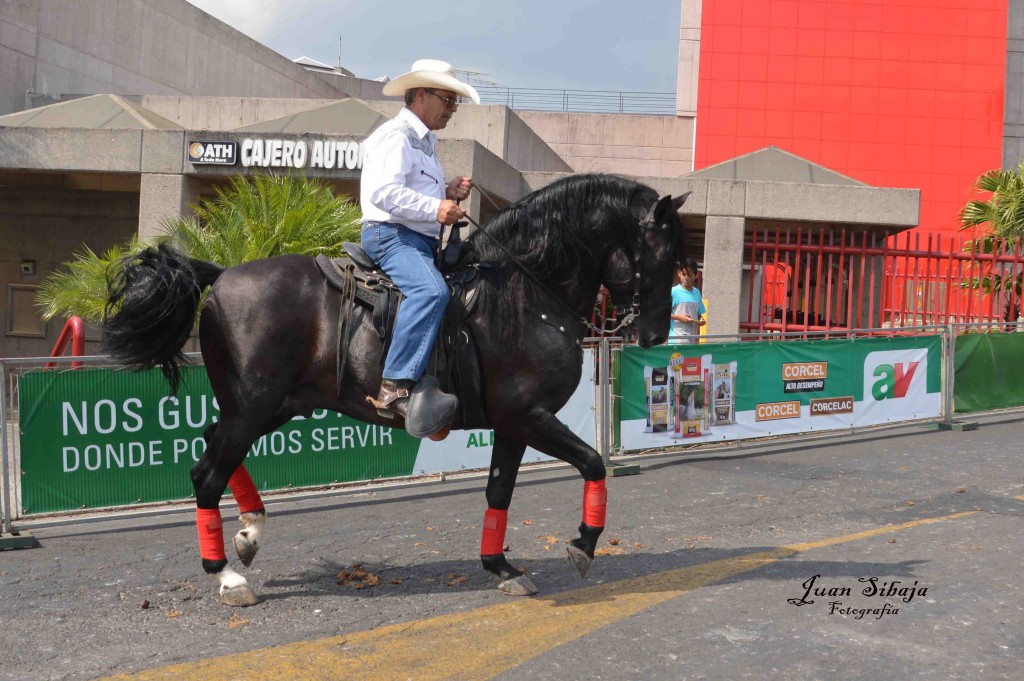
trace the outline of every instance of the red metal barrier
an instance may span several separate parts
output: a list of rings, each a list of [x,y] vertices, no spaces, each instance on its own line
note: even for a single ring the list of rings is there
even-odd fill
[[[923,324],[1014,322],[1020,313],[1019,279],[1024,258],[1019,241],[993,238],[976,239],[953,235],[929,235],[927,250],[920,249],[918,236],[913,237],[914,247],[910,249],[911,235],[901,235],[895,238],[898,247],[893,253],[895,257],[886,262],[886,303],[883,311],[895,326]]]
[[[72,351],[72,356],[83,356],[85,352],[85,327],[81,318],[74,316],[67,320],[50,356],[55,357],[62,357],[70,343]],[[72,362],[72,369],[83,367],[83,362]],[[54,368],[56,363],[51,362],[46,364],[46,368]]]
[[[614,307],[611,300],[610,295],[606,288],[601,287],[597,297],[590,321],[591,329],[586,336],[590,338],[599,338],[608,335],[612,335],[609,330],[608,322],[615,322],[616,318]]]
[[[749,264],[747,319],[739,324],[742,331],[819,333],[852,328],[891,328],[895,334],[900,327],[932,324],[1013,322],[1021,312],[1020,280],[1024,278],[1024,252],[1019,240],[913,233],[848,232],[846,228],[804,227],[789,225],[765,225],[748,235],[745,245]]]

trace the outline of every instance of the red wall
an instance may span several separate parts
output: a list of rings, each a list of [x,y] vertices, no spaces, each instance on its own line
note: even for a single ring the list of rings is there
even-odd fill
[[[1008,1],[1002,0],[856,0],[848,2],[799,0],[703,0],[696,133],[695,170],[772,144],[871,185],[922,189],[921,227],[930,231],[958,229],[956,216],[970,196],[970,186],[979,174],[1001,166]]]

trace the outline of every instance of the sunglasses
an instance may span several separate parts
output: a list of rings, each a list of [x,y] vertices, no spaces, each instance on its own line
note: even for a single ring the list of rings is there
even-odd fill
[[[436,97],[442,101],[447,109],[453,110],[458,107],[459,101],[457,96],[447,97],[441,95],[429,88],[425,88],[425,91]]]

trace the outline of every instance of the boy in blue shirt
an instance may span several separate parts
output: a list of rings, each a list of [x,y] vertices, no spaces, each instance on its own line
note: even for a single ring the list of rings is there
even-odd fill
[[[681,268],[677,272],[678,284],[672,288],[672,305],[670,337],[685,336],[691,336],[695,338],[685,339],[672,338],[669,342],[696,342],[700,327],[707,324],[703,317],[706,312],[701,293],[694,285],[698,269],[697,262],[691,259]]]

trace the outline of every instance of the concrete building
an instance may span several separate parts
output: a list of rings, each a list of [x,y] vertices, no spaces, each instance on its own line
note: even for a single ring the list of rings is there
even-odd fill
[[[43,96],[58,99],[67,94],[139,94],[309,98],[378,97],[383,84],[357,79],[347,80],[314,72],[285,58],[183,0],[17,0],[0,3],[0,115],[29,108],[30,98]]]
[[[0,180],[0,286],[4,334],[0,335],[0,356],[46,355],[52,347],[61,325],[42,323],[33,305],[35,285],[84,245],[99,252],[136,234],[144,237],[159,233],[163,219],[187,213],[191,204],[233,174],[300,167],[307,175],[324,179],[342,193],[357,194],[360,144],[381,121],[398,111],[399,102],[380,99],[381,84],[289,61],[181,0],[96,1],[24,0],[0,5],[0,114]],[[676,117],[513,111],[505,106],[464,106],[442,134],[438,152],[448,175],[467,174],[504,204],[571,172],[598,171],[628,174],[665,193],[693,192],[686,208],[692,254],[704,262],[705,293],[715,301],[709,333],[735,333],[744,294],[742,258],[745,231],[765,221],[794,221],[864,230],[906,229],[917,224],[919,192],[838,183],[830,171],[798,159],[794,172],[779,172],[785,164],[740,162],[718,174],[683,176],[692,168],[693,110]],[[473,193],[470,213],[486,221],[492,209]],[[98,351],[94,331],[87,350]]]

